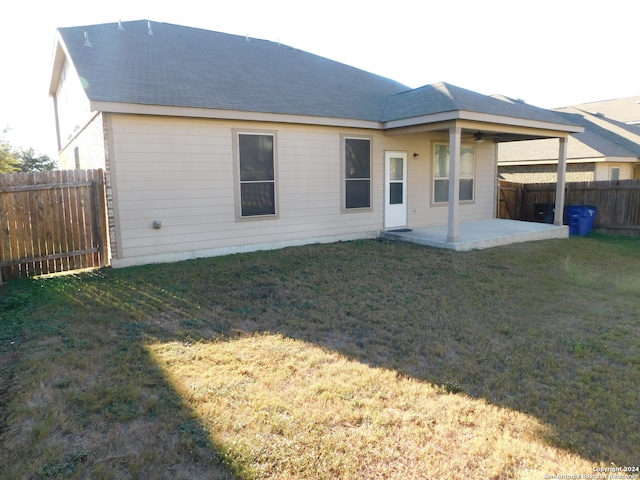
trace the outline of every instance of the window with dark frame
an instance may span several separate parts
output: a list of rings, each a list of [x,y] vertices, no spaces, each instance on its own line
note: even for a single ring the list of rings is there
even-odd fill
[[[371,208],[371,140],[359,138],[344,138],[345,157],[345,209]]]
[[[265,134],[240,133],[238,137],[241,217],[247,217],[271,215],[276,215],[275,177],[274,134]]]

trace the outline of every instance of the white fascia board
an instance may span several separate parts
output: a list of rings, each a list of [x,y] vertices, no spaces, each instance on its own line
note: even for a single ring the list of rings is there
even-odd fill
[[[68,58],[68,53],[64,47],[64,44],[60,35],[57,31],[54,45],[53,56],[51,64],[51,75],[49,87],[49,96],[54,96],[56,93],[60,79],[61,74],[64,64],[65,58]]]
[[[584,132],[583,126],[565,124],[513,117],[459,110],[403,119],[386,122],[384,126],[386,129],[399,128],[431,123],[442,122],[454,120],[466,120],[476,122],[531,128],[546,130],[557,131],[561,133],[580,133]]]
[[[95,101],[90,102],[91,110],[112,113],[183,117],[249,121],[256,121],[276,123],[284,123],[329,126],[382,130],[381,122],[338,118],[258,112],[188,107],[136,104],[132,103]]]
[[[640,162],[640,158],[638,157],[615,157],[607,156],[604,161],[612,163],[636,163]]]

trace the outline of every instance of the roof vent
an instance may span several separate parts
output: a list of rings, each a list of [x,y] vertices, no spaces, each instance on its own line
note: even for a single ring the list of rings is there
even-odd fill
[[[118,25],[117,29],[121,31],[124,30],[121,20],[118,20]]]
[[[153,36],[154,35],[152,30],[151,27],[151,23],[149,20],[147,23],[148,29],[147,33],[149,36]]]
[[[89,35],[87,31],[85,31],[84,34],[85,42],[84,40],[83,46],[86,47],[92,47],[92,45],[89,39]]]
[[[594,115],[598,117],[605,117],[605,114],[601,112],[596,111],[592,111],[594,112],[590,112]]]
[[[250,39],[248,33],[246,36],[246,42],[250,42]]]

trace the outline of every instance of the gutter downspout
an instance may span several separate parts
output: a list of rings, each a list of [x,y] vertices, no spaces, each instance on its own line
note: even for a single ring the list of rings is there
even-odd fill
[[[59,117],[57,101],[57,94],[53,94],[55,95],[52,95],[54,110],[55,121],[56,133],[58,152],[60,152],[62,147],[61,142],[60,130],[59,121]]]

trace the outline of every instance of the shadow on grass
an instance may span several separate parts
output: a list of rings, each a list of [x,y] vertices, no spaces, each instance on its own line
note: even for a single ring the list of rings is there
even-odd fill
[[[36,327],[27,321],[14,335],[32,331],[31,349],[17,369],[32,371],[48,362],[63,362],[66,373],[40,374],[43,387],[32,386],[30,395],[63,402],[64,409],[55,421],[73,431],[78,420],[94,427],[89,438],[78,438],[66,448],[57,445],[43,446],[46,462],[37,471],[73,464],[76,476],[103,467],[91,463],[95,448],[102,449],[126,439],[121,455],[100,453],[99,458],[120,458],[106,467],[148,473],[151,466],[134,458],[161,459],[157,449],[165,449],[177,464],[171,478],[212,478],[211,471],[219,472],[219,478],[233,478],[224,453],[167,382],[144,348],[148,342],[234,339],[248,334],[271,332],[308,342],[374,367],[384,367],[410,377],[534,416],[553,429],[546,441],[595,462],[633,463],[640,448],[640,374],[640,295],[638,243],[628,248],[612,240],[582,240],[519,245],[471,253],[455,253],[407,245],[373,241],[306,247],[112,271],[56,279],[24,282],[0,296],[18,314],[25,305],[37,305],[24,318],[38,318]],[[59,429],[45,426],[39,440],[59,438]],[[34,298],[19,299],[23,288]],[[57,331],[36,333],[47,325]],[[139,432],[132,428],[141,421]]]
[[[25,279],[10,282],[0,293],[0,386],[0,412],[0,448],[3,452],[0,467],[3,478],[53,479],[94,478],[238,479],[225,461],[207,429],[174,390],[145,347],[145,331],[154,327],[134,319],[144,317],[143,312],[176,311],[159,290],[150,284],[136,285],[105,272],[40,280]]]

